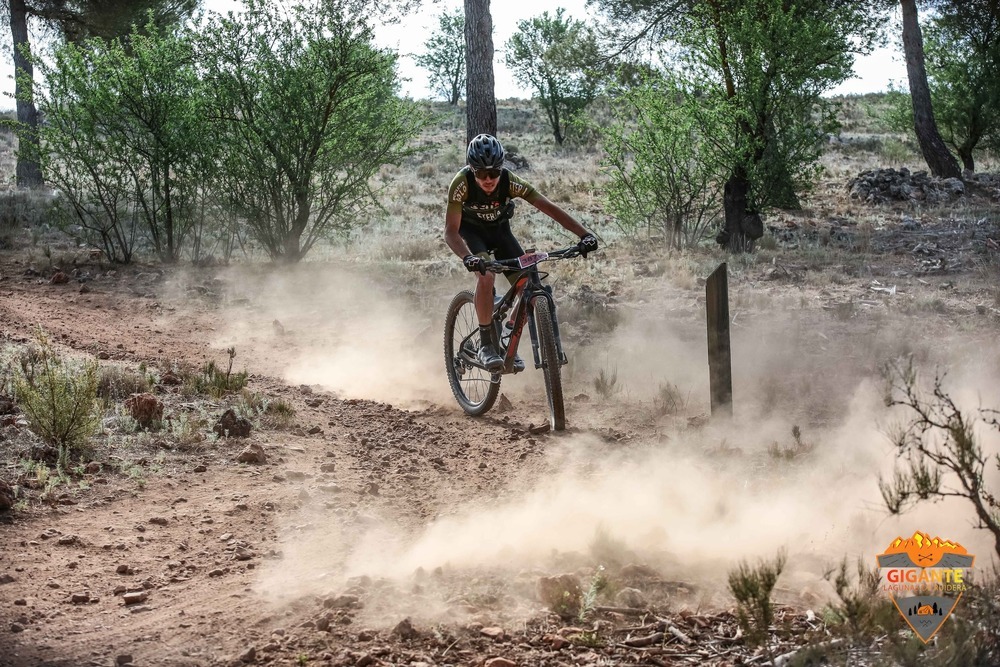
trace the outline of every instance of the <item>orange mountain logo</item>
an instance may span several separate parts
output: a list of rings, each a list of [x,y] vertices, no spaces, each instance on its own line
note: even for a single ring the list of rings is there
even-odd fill
[[[902,553],[907,554],[913,563],[921,567],[930,567],[936,565],[945,553],[967,554],[966,550],[961,544],[947,540],[943,540],[939,537],[930,538],[928,534],[916,531],[911,538],[905,539],[898,536],[889,546],[883,554]]]
[[[923,642],[928,643],[954,609],[966,588],[975,558],[959,543],[917,531],[909,538],[898,537],[891,542],[885,552],[877,556],[882,589],[888,593],[900,614]]]

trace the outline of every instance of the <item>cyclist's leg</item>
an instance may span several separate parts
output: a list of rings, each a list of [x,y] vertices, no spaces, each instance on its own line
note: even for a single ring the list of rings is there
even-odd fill
[[[495,249],[494,254],[498,260],[514,259],[524,254],[524,251],[518,241],[514,236],[511,230],[509,221],[503,221],[498,227],[492,239],[495,244]],[[504,272],[504,275],[512,286],[516,279],[520,271],[514,270]]]
[[[519,257],[524,254],[522,247],[514,236],[511,230],[509,221],[505,221],[499,227],[495,236],[496,246],[495,255],[497,259],[513,259]],[[524,362],[520,355],[515,353],[513,360],[512,367],[515,372],[519,372],[524,370],[525,366]],[[504,272],[504,276],[512,286],[521,272],[516,270]]]
[[[476,273],[477,282],[474,302],[480,326],[489,326],[492,320],[493,296],[495,277],[493,273],[483,274]],[[471,253],[478,255],[488,260],[490,256],[489,236],[484,228],[463,223],[458,231],[469,247]]]

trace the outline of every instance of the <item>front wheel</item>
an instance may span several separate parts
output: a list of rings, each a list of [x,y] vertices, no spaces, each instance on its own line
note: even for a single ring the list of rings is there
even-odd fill
[[[550,426],[553,431],[560,431],[565,429],[565,413],[561,380],[561,363],[555,337],[550,302],[545,297],[536,297],[533,302],[535,323],[550,415]]]
[[[475,416],[484,414],[491,409],[499,393],[499,383],[492,382],[492,377],[489,372],[473,363],[476,359],[480,345],[478,317],[476,313],[473,293],[466,290],[457,294],[449,306],[446,318],[444,334],[444,351],[447,374],[452,391],[459,404],[466,413]]]

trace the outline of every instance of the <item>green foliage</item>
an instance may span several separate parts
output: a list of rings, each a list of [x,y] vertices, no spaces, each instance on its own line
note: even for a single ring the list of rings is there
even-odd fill
[[[213,136],[205,117],[205,89],[198,76],[190,34],[180,30],[163,30],[149,24],[142,33],[134,29],[128,39],[90,39],[82,45],[66,43],[56,49],[50,64],[40,60],[37,64],[47,83],[47,92],[39,96],[39,110],[47,120],[40,128],[44,169],[54,186],[67,196],[76,221],[112,261],[131,262],[139,234],[165,262],[178,259],[184,242],[202,211],[196,204],[211,173]]]
[[[15,375],[14,385],[17,402],[29,421],[29,428],[46,441],[59,447],[62,457],[84,445],[100,424],[100,413],[97,399],[98,365],[96,361],[72,361],[61,358],[52,348],[45,333],[39,332],[37,336],[38,341],[33,354],[23,359],[21,373]]]
[[[925,61],[935,118],[943,140],[957,153],[966,169],[975,170],[973,152],[1000,149],[1000,13],[994,0],[971,0],[957,5],[950,11],[944,11],[932,18],[923,32]]]
[[[755,567],[742,560],[736,570],[730,570],[728,577],[730,591],[738,603],[737,614],[739,623],[751,641],[764,642],[773,619],[773,605],[771,599],[771,594],[788,558],[784,550],[780,550],[773,560],[761,560]]]
[[[232,205],[246,219],[252,238],[262,245],[272,259],[296,263],[304,257],[316,241],[335,232],[348,230],[364,218],[364,210],[375,202],[372,177],[384,163],[396,163],[407,153],[406,144],[424,121],[414,106],[396,96],[395,55],[373,47],[371,27],[365,21],[368,12],[363,3],[337,0],[289,6],[258,0],[248,0],[245,13],[225,18],[219,17],[204,26],[199,45],[199,59],[214,93],[212,115],[219,120],[214,128],[222,142],[222,183]]]
[[[617,225],[628,236],[663,234],[666,244],[676,248],[696,245],[705,238],[719,216],[722,184],[728,174],[720,169],[724,162],[714,155],[714,132],[724,128],[706,128],[689,104],[694,98],[684,94],[678,79],[650,79],[643,85],[624,93],[614,111],[614,121],[603,128],[606,153],[605,166],[611,177],[607,192],[608,204]]]
[[[594,99],[599,91],[600,77],[590,66],[598,60],[598,44],[593,31],[583,22],[566,18],[562,7],[552,16],[546,11],[539,16],[518,22],[518,29],[506,44],[505,62],[519,82],[531,88],[546,114],[557,143],[563,145],[568,128]]]
[[[189,395],[208,395],[215,398],[219,398],[231,392],[242,390],[246,385],[248,374],[245,370],[236,374],[231,371],[236,353],[235,348],[228,348],[228,365],[225,371],[221,370],[214,361],[210,361],[204,365],[200,373],[185,378],[184,386],[185,392]]]
[[[599,566],[591,578],[586,590],[583,593],[578,618],[582,623],[587,616],[593,611],[600,593],[606,589],[608,584],[607,578],[604,575],[605,566]]]
[[[33,4],[33,14],[54,23],[69,42],[82,43],[88,38],[97,37],[107,39],[128,36],[135,27],[152,23],[158,26],[175,26],[191,14],[198,4],[197,0],[78,0],[68,3],[63,0],[45,0]]]
[[[824,576],[834,586],[839,602],[832,604],[828,611],[827,617],[834,625],[839,626],[850,636],[860,638],[879,633],[887,632],[898,624],[898,615],[889,598],[880,591],[880,577],[877,568],[868,567],[863,560],[859,559],[856,565],[856,577],[851,577],[846,557],[836,568],[827,572]]]
[[[852,54],[872,48],[882,15],[865,3],[790,3],[779,0],[765,0],[680,3],[655,0],[597,0],[619,27],[642,26],[640,33],[624,40],[626,46],[647,36],[657,40],[678,83],[672,89],[682,97],[675,103],[690,119],[683,126],[697,128],[698,152],[694,159],[708,161],[711,173],[732,187],[733,197],[727,201],[728,232],[734,233],[739,222],[771,207],[798,207],[798,193],[810,186],[818,174],[824,136],[836,128],[834,104],[821,95],[852,75]],[[656,179],[639,190],[640,201],[656,188]],[[737,249],[743,240],[730,236],[730,248]],[[641,214],[649,212],[635,203],[629,208]],[[749,239],[757,238],[744,228],[741,233]],[[618,171],[628,173],[627,165],[619,164]],[[679,116],[659,114],[664,121]],[[646,98],[643,109],[653,103]]]
[[[240,393],[239,399],[234,407],[238,415],[250,420],[260,420],[261,425],[277,428],[289,427],[293,422],[296,412],[293,406],[284,399],[270,399],[261,394],[244,389]]]
[[[425,52],[414,58],[416,64],[428,71],[430,87],[453,105],[457,105],[462,98],[466,84],[465,41],[465,17],[464,10],[456,10],[452,12],[445,11],[439,17],[439,31],[433,34],[424,44]]]
[[[934,378],[929,391],[921,387],[912,359],[902,363],[893,364],[884,369],[887,380],[886,405],[903,407],[910,418],[891,434],[897,457],[905,459],[905,465],[896,469],[889,480],[880,476],[879,485],[885,505],[892,514],[899,514],[911,505],[923,501],[955,497],[964,499],[972,505],[981,528],[988,530],[993,535],[996,553],[1000,556],[1000,501],[986,484],[985,473],[988,461],[1000,470],[1000,456],[986,452],[975,434],[980,422],[1000,431],[1000,412],[993,410],[963,411],[945,389],[940,375]]]

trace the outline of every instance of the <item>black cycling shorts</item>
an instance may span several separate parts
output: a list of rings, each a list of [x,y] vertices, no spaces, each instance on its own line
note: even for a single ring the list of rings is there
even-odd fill
[[[497,260],[515,259],[525,253],[512,233],[509,220],[496,225],[480,225],[464,222],[460,225],[459,233],[469,247],[471,253],[482,256],[492,253]]]

